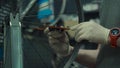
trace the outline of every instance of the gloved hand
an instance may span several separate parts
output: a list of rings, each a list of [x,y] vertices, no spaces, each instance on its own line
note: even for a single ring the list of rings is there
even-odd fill
[[[96,23],[92,20],[89,20],[91,21],[81,23],[72,27],[71,26],[71,30],[75,31],[75,36],[74,36],[76,41],[79,42],[83,40],[88,40],[90,42],[98,43],[103,44],[107,44],[108,42],[108,38],[109,32],[110,30],[106,28],[105,28],[100,25]]]
[[[66,35],[65,31],[60,31],[62,32],[58,31],[49,31],[48,27],[45,31],[46,35],[47,34],[49,39],[47,40],[49,40],[49,44],[50,46],[54,51],[57,55],[57,56],[61,56],[59,57],[63,56],[63,57],[68,55],[70,52],[71,48],[69,42],[68,36]]]

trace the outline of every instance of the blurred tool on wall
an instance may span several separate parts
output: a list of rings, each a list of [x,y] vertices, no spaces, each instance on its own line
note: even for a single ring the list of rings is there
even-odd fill
[[[49,22],[50,23],[52,23],[54,21],[54,17],[53,13],[54,15],[53,10],[52,4],[53,6],[53,1],[51,0],[38,0],[39,9],[38,10],[38,19],[40,19],[41,23],[46,24]]]

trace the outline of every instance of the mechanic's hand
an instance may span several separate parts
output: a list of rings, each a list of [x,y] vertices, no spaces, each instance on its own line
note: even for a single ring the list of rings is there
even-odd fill
[[[50,47],[52,48],[57,55],[61,56],[65,56],[69,54],[69,52],[70,46],[68,45],[70,45],[69,42],[68,36],[66,35],[65,31],[49,31],[48,27],[45,31],[46,34],[48,35]]]
[[[103,44],[107,44],[108,42],[109,29],[105,28],[100,25],[96,23],[92,20],[89,20],[91,21],[81,23],[78,25],[74,25],[76,26],[71,27],[71,30],[75,31],[75,39],[78,43],[79,42],[83,40],[88,40],[90,42],[98,43]]]

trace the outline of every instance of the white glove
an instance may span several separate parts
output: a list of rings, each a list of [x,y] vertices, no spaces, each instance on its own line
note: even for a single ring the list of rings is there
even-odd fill
[[[47,33],[49,40],[50,47],[52,48],[57,55],[58,56],[67,56],[70,52],[70,47],[69,44],[70,46],[69,41],[68,37],[64,31],[61,32],[57,31],[51,31],[51,32],[47,29],[46,28],[45,33]]]
[[[75,31],[75,39],[78,43],[79,42],[83,40],[88,40],[90,42],[98,43],[103,44],[107,44],[108,42],[109,29],[105,28],[100,25],[96,23],[92,20],[89,20],[91,21],[81,23],[72,27],[71,26],[71,30]]]

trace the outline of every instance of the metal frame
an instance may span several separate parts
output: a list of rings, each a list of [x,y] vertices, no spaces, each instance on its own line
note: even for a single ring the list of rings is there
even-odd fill
[[[16,14],[15,19],[12,14],[11,12],[10,17],[10,32],[11,46],[11,58],[12,68],[23,68],[23,54],[22,50],[23,52],[22,47],[22,38],[21,27],[21,23],[19,21],[19,14]]]
[[[20,16],[20,20],[22,20],[25,16],[27,13],[36,2],[38,0],[31,0],[24,11],[22,12]]]
[[[14,0],[12,1],[17,1],[18,5],[17,3],[16,8],[19,8],[17,12],[16,11],[12,11],[10,15],[10,23],[9,21],[10,26],[5,26],[5,32],[4,36],[6,36],[4,40],[5,44],[4,42],[4,48],[5,46],[4,51],[4,68],[23,68],[23,54],[22,43],[22,39],[21,26],[21,22],[20,22],[31,8],[35,3],[37,0],[31,0],[23,12],[21,12],[21,8],[22,4],[18,2],[20,2],[20,0]]]

